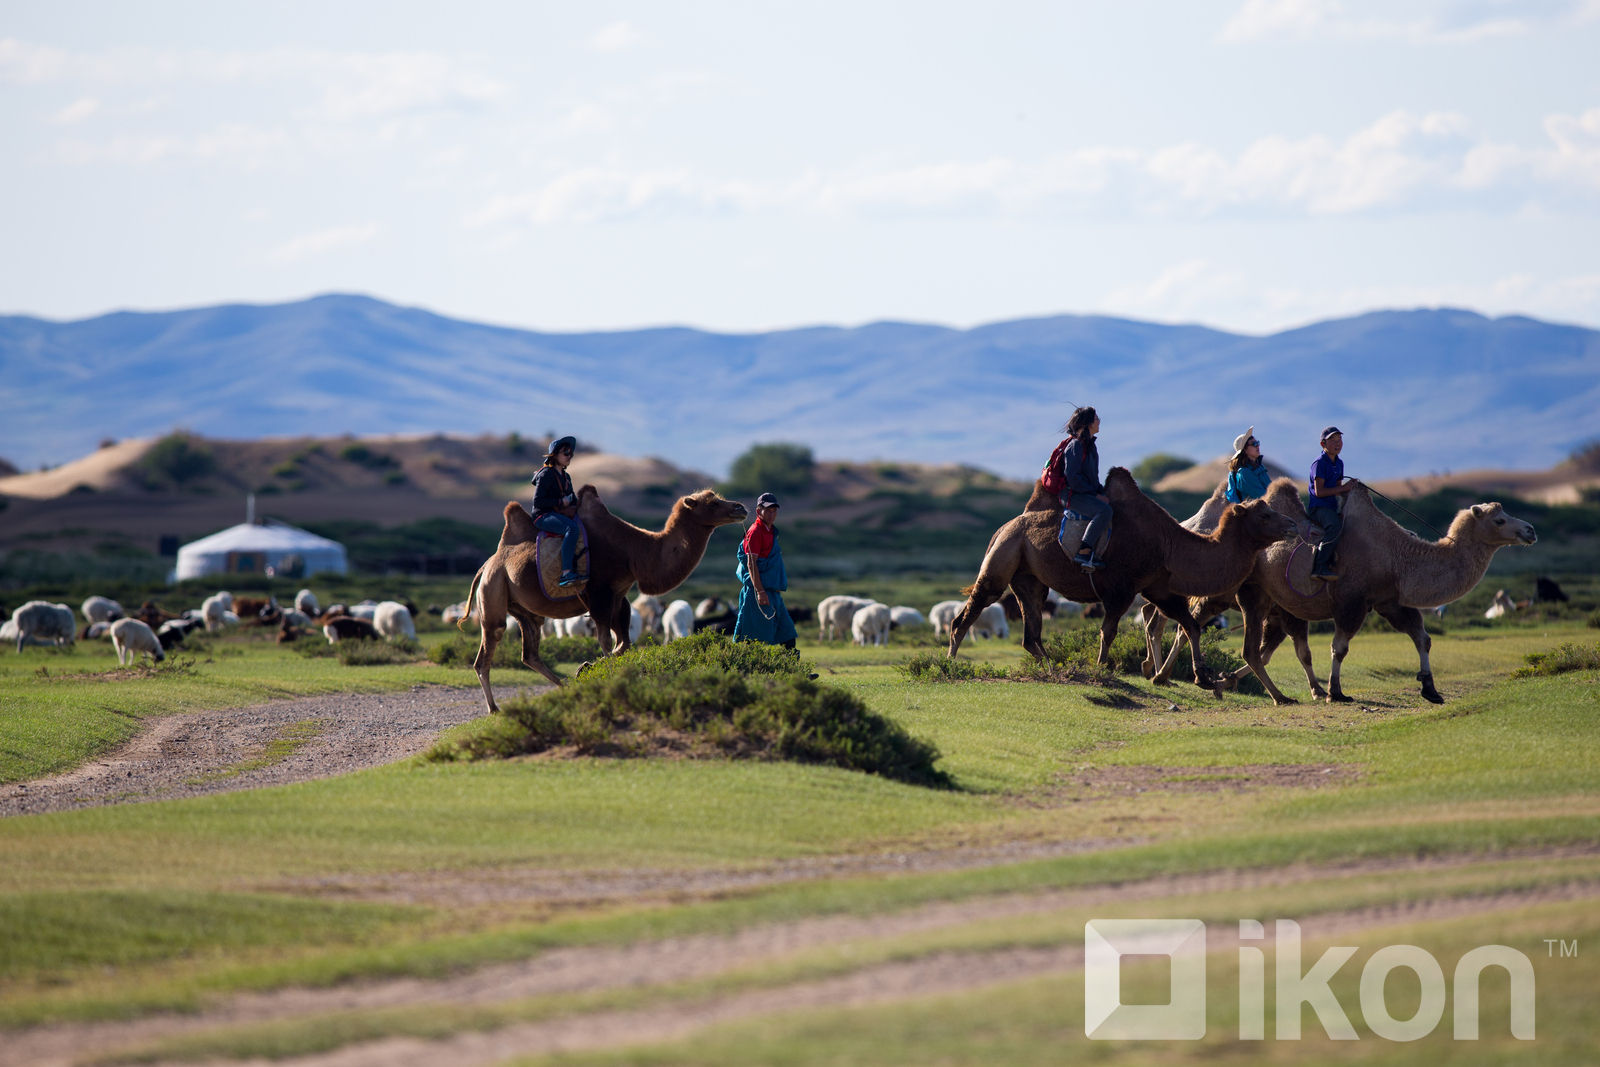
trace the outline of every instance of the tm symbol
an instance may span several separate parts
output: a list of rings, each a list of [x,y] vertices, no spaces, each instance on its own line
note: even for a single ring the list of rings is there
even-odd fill
[[[1578,947],[1579,943],[1577,939],[1569,941],[1561,939],[1544,939],[1549,957],[1572,958],[1576,958],[1578,954]]]

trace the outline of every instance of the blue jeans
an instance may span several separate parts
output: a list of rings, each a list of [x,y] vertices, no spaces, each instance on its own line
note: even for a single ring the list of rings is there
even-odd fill
[[[535,525],[539,529],[552,534],[562,535],[561,553],[562,567],[563,573],[571,573],[575,570],[574,559],[580,536],[580,527],[577,521],[555,512],[546,512],[535,519]]]
[[[1113,509],[1109,503],[1099,500],[1097,496],[1083,493],[1072,493],[1071,498],[1070,510],[1089,518],[1089,524],[1084,533],[1082,547],[1093,550],[1098,544],[1102,534],[1108,532],[1111,524]],[[1067,499],[1064,493],[1063,500]]]
[[[1337,507],[1319,507],[1308,509],[1308,519],[1322,531],[1322,537],[1312,556],[1312,573],[1317,574],[1329,573],[1334,562],[1338,543],[1342,535],[1343,525],[1342,515]]]

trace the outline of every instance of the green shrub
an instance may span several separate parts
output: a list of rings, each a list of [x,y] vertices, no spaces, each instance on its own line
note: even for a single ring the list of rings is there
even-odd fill
[[[350,444],[341,449],[339,458],[375,470],[380,470],[399,466],[398,462],[391,456],[376,452],[362,444]]]
[[[290,646],[294,651],[309,658],[335,658],[338,654],[336,645],[329,642],[321,632],[305,633]]]
[[[1575,643],[1565,643],[1545,652],[1530,653],[1525,656],[1526,666],[1519,668],[1513,673],[1513,677],[1529,677],[1541,675],[1552,675],[1581,670],[1600,670],[1600,643],[1593,646],[1582,645]]]
[[[734,494],[746,494],[770,491],[780,494],[805,491],[813,482],[814,460],[811,449],[804,445],[784,443],[766,443],[753,446],[733,461],[725,491]]]
[[[435,746],[429,758],[445,760],[516,755],[566,746],[583,755],[640,756],[660,751],[831,764],[917,784],[945,787],[952,783],[934,764],[939,754],[932,744],[911,737],[901,726],[870,711],[853,693],[809,680],[806,666],[789,650],[704,633],[667,645],[635,649],[624,655],[605,659],[564,687],[503,705],[505,718],[520,727],[520,733],[498,723],[479,733]]]
[[[918,653],[911,656],[897,668],[912,681],[927,682],[951,682],[1008,678],[1007,669],[990,664],[952,658],[943,653]]]
[[[1168,473],[1187,469],[1196,465],[1194,460],[1184,457],[1166,453],[1156,453],[1142,459],[1131,471],[1134,478],[1139,485],[1147,489],[1151,487]]]
[[[1097,668],[1101,634],[1098,626],[1075,626],[1044,637],[1042,641],[1046,661],[1060,665]],[[1143,632],[1136,624],[1119,628],[1110,650],[1111,671],[1124,674],[1139,674],[1146,655],[1146,647]]]
[[[602,654],[598,638],[579,635],[570,637],[545,637],[541,639],[540,650],[540,657],[549,662],[580,662],[598,660]]]
[[[146,484],[153,488],[180,486],[207,476],[216,470],[216,463],[211,451],[196,439],[185,433],[177,432],[161,438],[142,457],[139,465],[145,476]]]
[[[1600,608],[1590,614],[1587,619],[1587,627],[1600,629]]]

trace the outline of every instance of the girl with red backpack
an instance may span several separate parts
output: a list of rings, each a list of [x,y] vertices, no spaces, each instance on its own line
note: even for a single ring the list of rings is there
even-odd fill
[[[1098,474],[1099,459],[1095,436],[1100,428],[1100,421],[1093,406],[1075,409],[1065,429],[1068,437],[1058,448],[1043,479],[1046,488],[1059,492],[1064,509],[1090,520],[1074,560],[1086,569],[1101,569],[1104,565],[1093,549],[1111,528],[1112,509]]]

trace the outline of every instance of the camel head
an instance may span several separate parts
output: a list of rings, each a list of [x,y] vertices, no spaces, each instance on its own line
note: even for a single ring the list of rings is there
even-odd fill
[[[744,521],[748,516],[748,511],[743,503],[726,499],[708,488],[679,499],[674,506],[669,525],[679,521],[685,521],[708,527],[715,527]]]
[[[1244,503],[1228,505],[1218,526],[1218,535],[1227,527],[1237,524],[1251,543],[1262,547],[1296,536],[1299,528],[1294,519],[1276,510],[1264,499],[1257,499]]]
[[[1030,497],[1025,506],[1024,511],[1061,511],[1061,504],[1059,496],[1046,490],[1042,483],[1036,480]]]
[[[1458,513],[1449,530],[1449,536],[1458,542],[1469,540],[1496,547],[1508,545],[1533,545],[1537,540],[1535,529],[1531,524],[1508,515],[1499,502],[1476,504]]]

